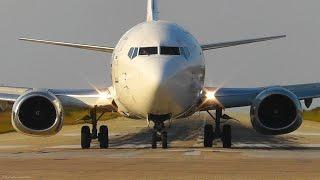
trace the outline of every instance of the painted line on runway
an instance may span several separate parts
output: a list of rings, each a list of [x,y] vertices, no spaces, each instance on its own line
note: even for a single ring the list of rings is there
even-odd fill
[[[290,133],[290,135],[305,136],[320,136],[320,133],[313,133],[299,132],[292,132],[294,133]]]
[[[64,133],[66,134],[61,134],[61,136],[70,137],[80,137],[81,134],[79,133]]]
[[[65,134],[60,134],[60,136],[71,137],[79,137],[82,135],[79,133],[63,133]],[[125,136],[129,134],[127,133],[110,133],[109,135],[110,137],[117,136]]]
[[[45,147],[48,149],[76,149],[81,148],[80,145],[61,145],[57,146]]]
[[[124,148],[122,149],[131,148],[148,148],[152,146],[148,144],[122,144],[124,145],[113,146],[116,148]],[[112,144],[109,145],[112,146]]]
[[[185,152],[184,155],[187,156],[200,156],[201,155],[201,151],[197,150],[192,150]]]
[[[320,144],[283,144],[265,143],[233,143],[232,147],[245,148],[320,148]]]
[[[112,158],[135,158],[139,156],[140,154],[141,156],[141,152],[124,152],[122,153],[114,153],[106,155],[105,156],[105,157]]]

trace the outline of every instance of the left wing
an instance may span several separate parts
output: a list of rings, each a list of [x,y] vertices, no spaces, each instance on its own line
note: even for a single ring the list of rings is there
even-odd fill
[[[22,95],[30,91],[46,91],[53,94],[60,100],[63,107],[78,108],[88,109],[92,108],[96,106],[99,108],[109,112],[113,111],[117,111],[117,106],[113,103],[114,99],[113,87],[111,87],[104,89],[90,89],[76,90],[68,89],[70,90],[64,89],[38,89],[19,87],[0,87],[0,104],[13,103]]]
[[[202,50],[204,51],[214,49],[224,48],[228,47],[237,46],[241,45],[254,43],[258,42],[274,40],[276,39],[285,38],[286,36],[287,35],[283,35],[279,36],[275,36],[267,37],[260,38],[250,39],[235,41],[225,42],[217,43],[207,44],[201,45]]]
[[[201,110],[207,110],[214,109],[217,107],[229,108],[238,107],[250,106],[255,98],[263,91],[269,88],[276,87],[281,87],[291,92],[296,95],[299,100],[311,100],[314,98],[320,98],[320,83],[315,83],[313,84],[305,84],[285,86],[273,86],[269,87],[251,88],[224,88],[206,87],[205,90],[209,95],[211,99],[210,101],[205,101],[200,107]]]

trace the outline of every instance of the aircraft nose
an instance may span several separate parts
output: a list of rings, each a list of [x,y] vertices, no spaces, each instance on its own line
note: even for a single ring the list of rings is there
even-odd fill
[[[155,58],[149,59],[145,62],[141,80],[143,90],[144,91],[140,92],[144,94],[140,97],[144,97],[144,102],[146,105],[146,110],[148,114],[166,114],[171,113],[173,104],[175,102],[174,98],[176,97],[176,92],[179,88],[179,84],[183,84],[183,82],[178,82],[180,74],[182,73],[184,68],[184,63],[182,59],[176,58],[161,58],[157,57],[159,58]]]
[[[156,59],[151,59],[145,68],[144,75],[145,83],[151,88],[155,88],[155,90],[165,87],[170,83],[170,80],[174,80],[174,79],[179,73],[183,68],[183,63],[180,59],[176,58],[154,58]]]

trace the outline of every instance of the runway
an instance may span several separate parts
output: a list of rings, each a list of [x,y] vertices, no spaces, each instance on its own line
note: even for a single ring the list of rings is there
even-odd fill
[[[236,115],[241,121],[229,121],[233,128],[233,149],[223,149],[219,140],[214,142],[214,148],[203,148],[202,142],[203,124],[210,120],[204,113],[188,119],[174,121],[168,130],[169,146],[168,150],[158,149],[154,150],[150,149],[150,129],[146,127],[146,122],[121,118],[102,123],[108,125],[110,130],[111,148],[106,150],[100,150],[96,141],[92,145],[92,150],[80,150],[80,125],[65,127],[57,136],[46,138],[36,138],[14,133],[0,135],[0,179],[112,179],[244,179],[318,179],[320,175],[319,169],[320,165],[320,124],[309,121],[304,121],[303,125],[298,131],[288,135],[280,136],[262,136],[252,130],[247,116]]]

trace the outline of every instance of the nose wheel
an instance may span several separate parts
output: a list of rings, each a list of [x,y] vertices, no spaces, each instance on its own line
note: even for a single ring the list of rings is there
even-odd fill
[[[104,113],[102,113],[97,119],[97,114],[96,107],[90,111],[90,116],[92,124],[92,131],[90,131],[90,127],[88,126],[83,126],[81,130],[81,145],[82,149],[90,149],[91,144],[92,140],[97,139],[98,139],[100,146],[101,149],[107,149],[109,146],[109,137],[108,126],[104,125],[100,126],[99,130],[99,134],[97,128],[97,121],[102,117]]]
[[[91,144],[91,140],[92,140],[89,126],[83,126],[81,130],[81,145],[82,149],[89,149]]]
[[[222,108],[221,110],[220,108],[216,110],[216,117],[215,117],[208,111],[207,111],[211,117],[215,120],[215,131],[213,125],[209,124],[206,124],[204,127],[204,147],[208,148],[213,146],[213,140],[217,138],[220,138],[222,142],[223,146],[223,148],[231,148],[232,144],[232,135],[231,126],[227,124],[225,126],[224,124],[221,132],[221,126]]]
[[[152,149],[156,149],[157,148],[157,144],[158,142],[162,142],[162,147],[163,149],[167,149],[168,148],[167,137],[167,132],[163,130],[165,129],[164,123],[163,121],[159,122],[154,121],[156,122],[154,122],[155,126],[154,124],[154,129],[152,133],[152,139],[151,146],[152,144]]]

